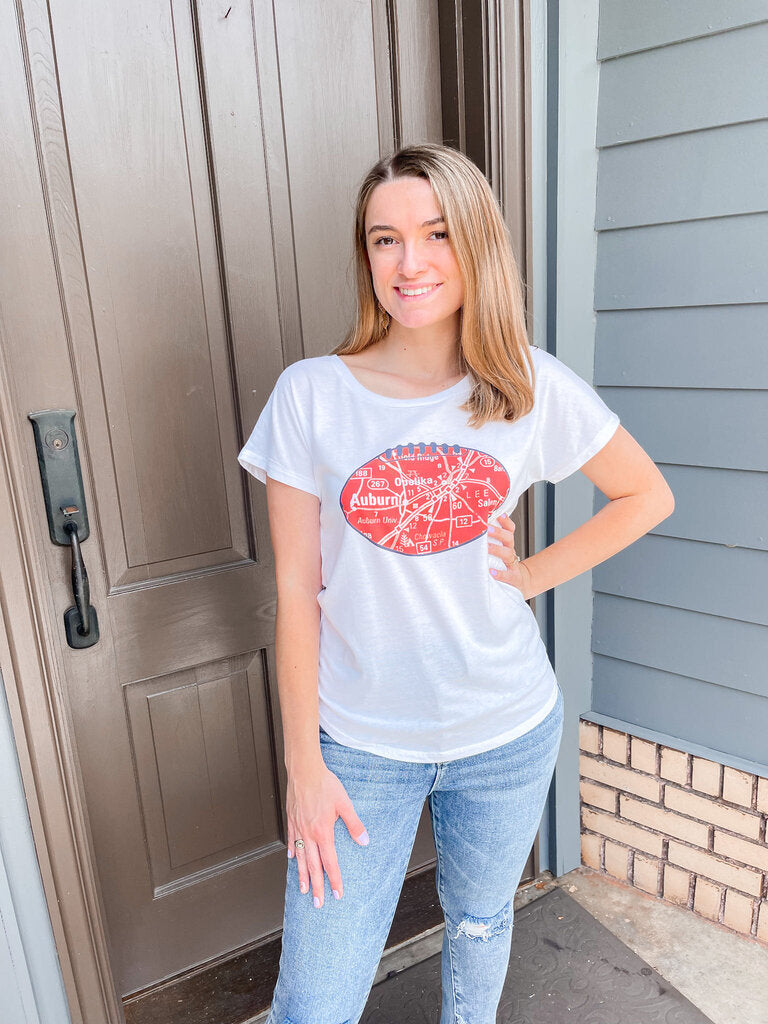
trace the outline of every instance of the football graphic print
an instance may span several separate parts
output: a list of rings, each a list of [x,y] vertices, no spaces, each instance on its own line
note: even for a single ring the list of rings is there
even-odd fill
[[[345,484],[340,495],[340,504],[349,525],[378,546],[407,555],[424,555],[438,553],[474,540],[486,531],[489,517],[507,497],[510,483],[506,469],[488,453],[456,445],[419,442],[396,446],[381,453],[354,471]]]

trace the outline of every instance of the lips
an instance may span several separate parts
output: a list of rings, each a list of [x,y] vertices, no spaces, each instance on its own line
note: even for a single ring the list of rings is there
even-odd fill
[[[437,291],[441,285],[440,283],[430,286],[415,286],[419,288],[426,287],[431,289],[427,292],[423,292],[416,295],[410,295],[404,294],[398,286],[395,286],[395,290],[400,298],[405,301],[422,299],[426,299]]]

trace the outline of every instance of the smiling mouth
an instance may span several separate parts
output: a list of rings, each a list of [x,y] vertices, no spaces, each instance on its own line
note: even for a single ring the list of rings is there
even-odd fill
[[[440,287],[440,284],[422,286],[416,288],[412,288],[405,289],[395,286],[395,289],[400,297],[404,299],[418,299],[432,294],[436,289]]]

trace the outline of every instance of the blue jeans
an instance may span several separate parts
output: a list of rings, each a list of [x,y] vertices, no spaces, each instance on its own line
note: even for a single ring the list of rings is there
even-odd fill
[[[399,761],[342,745],[320,729],[321,750],[326,766],[339,777],[370,836],[370,845],[362,848],[351,837],[341,817],[335,823],[334,839],[344,888],[342,900],[334,900],[326,875],[324,903],[318,910],[313,906],[312,893],[301,894],[295,858],[288,863],[280,969],[267,1024],[356,1024],[362,1016],[393,919],[425,799],[429,805],[437,857],[436,884],[446,924],[442,948],[442,1006],[440,1024],[494,1024],[510,956],[514,896],[539,826],[562,737],[563,697],[559,686],[557,702],[545,719],[528,732],[492,750],[447,762],[421,763]]]

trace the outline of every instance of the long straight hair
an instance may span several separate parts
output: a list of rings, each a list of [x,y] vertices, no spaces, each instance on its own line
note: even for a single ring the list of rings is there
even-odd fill
[[[464,302],[461,309],[460,358],[463,373],[469,373],[473,386],[468,400],[461,408],[470,413],[469,426],[478,427],[491,420],[515,421],[533,408],[535,377],[526,328],[522,281],[506,225],[488,181],[473,162],[456,149],[430,143],[405,147],[377,162],[364,177],[356,201],[354,252],[357,292],[356,317],[342,343],[333,350],[333,355],[356,354],[377,343],[386,335],[391,318],[377,301],[366,256],[365,217],[370,196],[379,184],[407,177],[428,179],[446,224],[447,233],[464,281]]]

